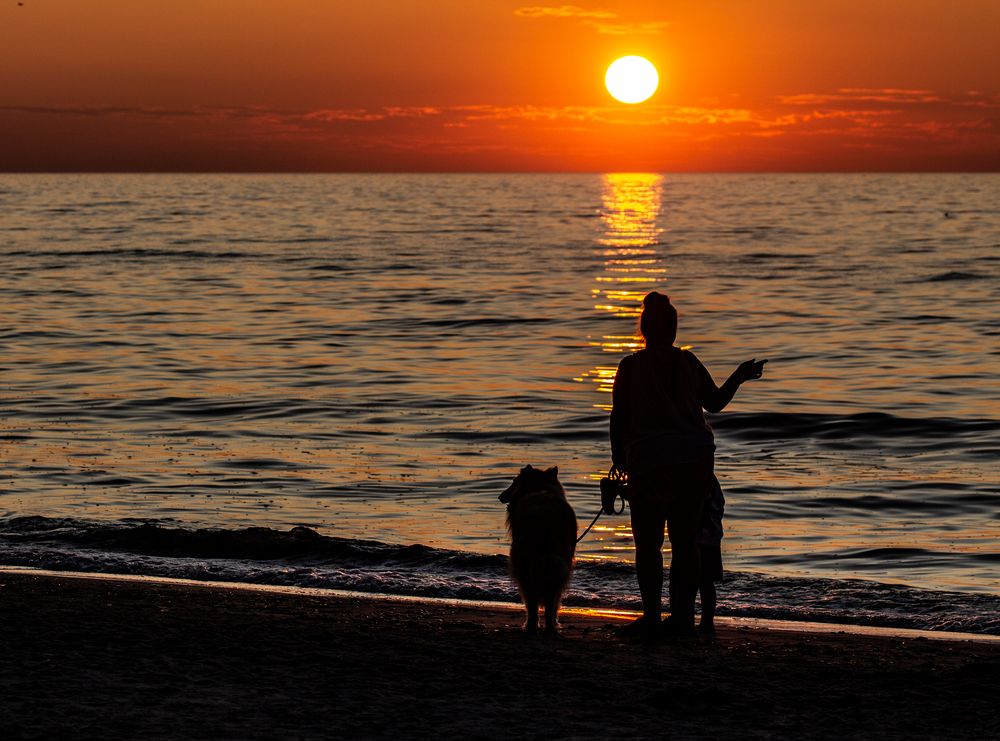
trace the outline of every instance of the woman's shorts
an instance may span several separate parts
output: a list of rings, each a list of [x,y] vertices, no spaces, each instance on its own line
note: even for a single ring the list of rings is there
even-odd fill
[[[709,498],[714,480],[712,457],[691,464],[663,466],[651,471],[630,473],[628,496],[634,535],[638,532],[637,523],[657,523],[661,536],[664,519],[668,524],[670,543],[694,543],[696,537],[703,507]]]

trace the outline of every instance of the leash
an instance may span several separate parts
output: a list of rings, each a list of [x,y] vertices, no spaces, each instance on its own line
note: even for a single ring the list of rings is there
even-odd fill
[[[604,508],[600,509],[591,522],[580,536],[576,540],[577,544],[585,537],[596,523],[600,517],[603,513],[603,509]]]

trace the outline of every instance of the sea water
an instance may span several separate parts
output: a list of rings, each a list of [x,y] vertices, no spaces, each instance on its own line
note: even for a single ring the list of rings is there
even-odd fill
[[[502,492],[522,465],[556,466],[583,528],[599,508],[597,481],[609,465],[607,417],[616,362],[642,346],[635,329],[641,297],[653,288],[669,294],[680,312],[679,345],[690,346],[720,384],[743,359],[768,358],[764,379],[746,384],[726,411],[711,417],[718,445],[716,468],[727,498],[720,613],[979,631],[1000,633],[1000,175],[344,175],[0,175],[0,563],[490,599],[517,599],[505,573]],[[604,517],[581,544],[569,604],[637,605],[628,517]]]

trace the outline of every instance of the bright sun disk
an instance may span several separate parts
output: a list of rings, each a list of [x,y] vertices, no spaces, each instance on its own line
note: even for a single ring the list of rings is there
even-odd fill
[[[605,84],[610,94],[616,99],[623,103],[634,104],[647,100],[657,89],[659,79],[657,71],[653,64],[644,58],[637,56],[626,56],[616,60],[609,66],[605,78]]]

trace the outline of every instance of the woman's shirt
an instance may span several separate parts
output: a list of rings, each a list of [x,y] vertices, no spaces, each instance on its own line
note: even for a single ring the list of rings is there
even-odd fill
[[[623,358],[619,365],[613,389],[613,406],[611,416],[611,435],[613,463],[632,472],[651,469],[662,465],[683,464],[711,458],[715,449],[713,432],[705,418],[702,403],[704,392],[702,388],[708,373],[694,354],[671,346],[666,348],[648,348]]]

